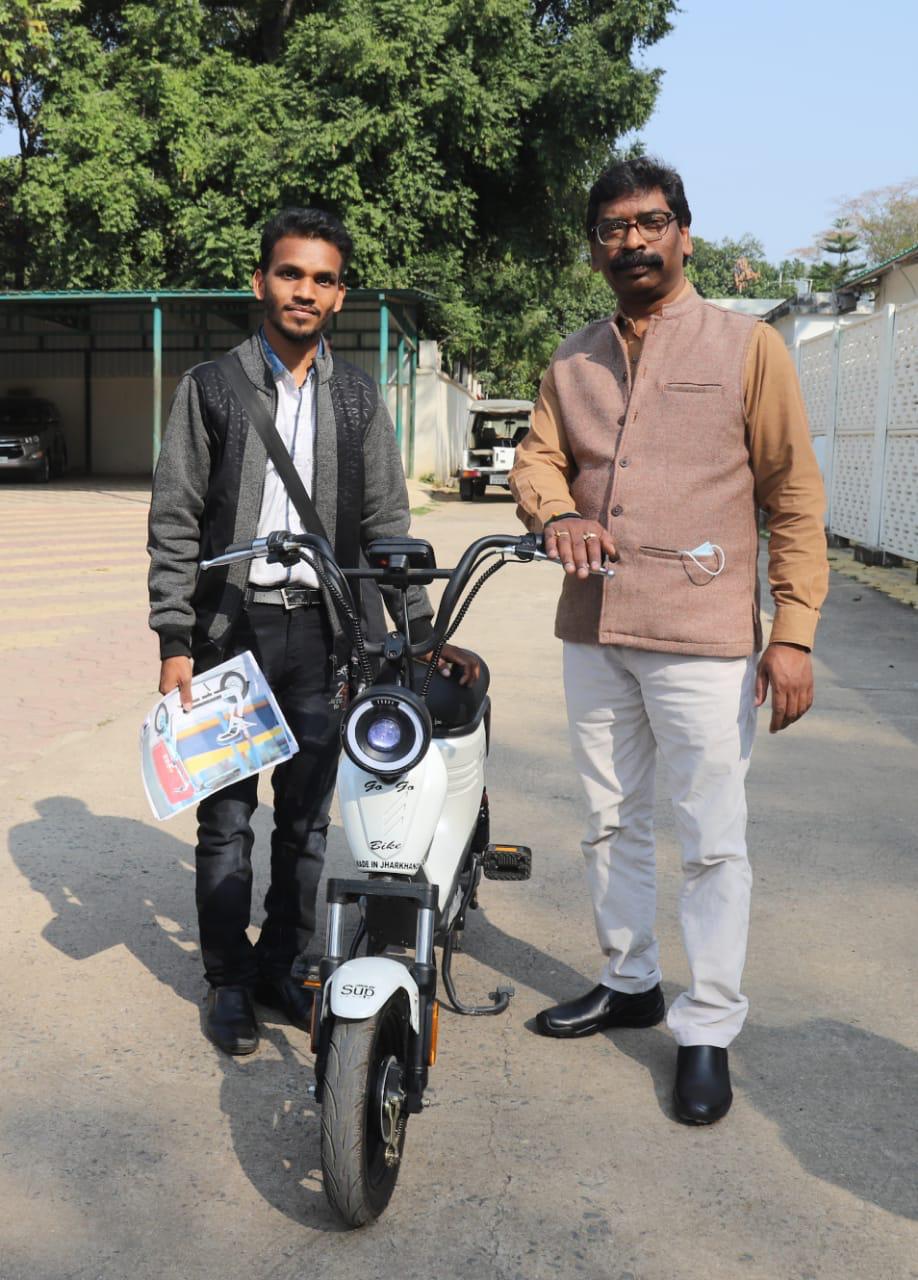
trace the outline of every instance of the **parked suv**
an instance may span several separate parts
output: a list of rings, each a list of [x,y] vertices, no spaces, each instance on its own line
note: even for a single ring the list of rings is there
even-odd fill
[[[24,393],[14,393],[0,398],[0,475],[6,472],[26,473],[39,482],[47,482],[54,476],[63,475],[67,465],[67,452],[58,409],[49,401]]]
[[[469,431],[459,475],[460,498],[465,502],[484,496],[488,484],[509,488],[509,473],[513,463],[516,445],[523,439],[529,428],[533,405],[531,401],[499,400],[476,401],[469,409]]]

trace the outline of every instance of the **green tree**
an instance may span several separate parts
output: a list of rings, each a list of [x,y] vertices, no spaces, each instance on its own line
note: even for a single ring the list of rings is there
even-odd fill
[[[0,16],[0,120],[16,129],[19,146],[19,158],[5,164],[4,180],[0,186],[0,230],[5,232],[6,251],[13,265],[12,273],[17,287],[23,287],[29,229],[12,199],[15,184],[23,184],[28,178],[30,160],[39,153],[41,145],[39,118],[44,84],[54,65],[56,36],[66,18],[77,13],[81,0],[5,0]]]
[[[173,0],[167,5],[86,0],[78,15],[69,0],[58,0],[52,52],[36,74],[29,112],[36,142],[28,154],[0,164],[0,236],[13,223],[26,230],[0,265],[8,281],[29,287],[242,286],[252,270],[260,222],[283,203],[318,203],[343,215],[356,240],[352,284],[413,286],[434,295],[427,322],[453,352],[487,373],[494,390],[530,388],[566,323],[599,304],[599,293],[585,266],[581,222],[586,186],[613,154],[621,134],[641,126],[652,112],[661,73],[635,65],[634,54],[666,34],[674,0],[356,0],[265,0],[245,5]]]
[[[806,265],[798,259],[785,260],[776,266],[768,262],[761,242],[748,233],[737,239],[725,238],[715,243],[693,235],[693,255],[685,273],[703,296],[710,299],[740,296],[751,298],[780,298],[793,296],[795,289],[794,281],[808,273]]]

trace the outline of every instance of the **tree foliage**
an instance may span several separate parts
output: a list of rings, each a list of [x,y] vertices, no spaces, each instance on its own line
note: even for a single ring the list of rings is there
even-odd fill
[[[725,238],[715,243],[698,236],[692,236],[694,253],[685,273],[704,297],[712,299],[739,296],[751,298],[781,298],[794,296],[795,280],[809,274],[806,264],[798,259],[786,260],[777,265],[768,262],[761,242],[747,233],[738,239]],[[738,271],[738,264],[744,267]]]
[[[0,163],[0,275],[18,288],[241,287],[251,275],[260,224],[283,203],[316,203],[341,214],[355,238],[352,284],[419,288],[434,296],[427,321],[454,352],[485,370],[497,390],[529,390],[566,325],[609,307],[584,264],[581,222],[586,186],[614,152],[620,136],[644,123],[652,111],[661,72],[636,65],[635,54],[667,33],[674,0],[266,0],[236,5],[197,0],[159,4],[64,0],[12,0],[12,9],[44,23],[44,34],[22,35],[14,21],[0,21],[0,64],[6,113],[24,88],[27,144],[20,156]],[[17,30],[31,49],[25,61],[8,37]]]
[[[811,245],[797,251],[800,255],[814,260],[813,278],[822,288],[836,288],[854,272],[887,260],[918,243],[918,178],[913,178],[837,201],[831,230],[818,233]],[[824,260],[825,253],[838,256],[838,263]],[[852,263],[849,256],[856,252],[862,253],[862,259]]]
[[[856,198],[845,201],[842,207],[842,214],[856,230],[869,264],[875,264],[886,260],[918,243],[918,177],[864,193]]]

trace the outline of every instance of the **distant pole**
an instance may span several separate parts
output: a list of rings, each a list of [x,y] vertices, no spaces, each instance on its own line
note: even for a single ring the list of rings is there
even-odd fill
[[[152,299],[153,305],[152,354],[153,354],[153,463],[154,469],[159,457],[161,445],[162,397],[162,308],[155,294]]]
[[[87,475],[92,475],[92,456],[93,452],[92,429],[92,351],[91,346],[85,350],[83,360],[83,407],[84,429],[84,466]],[[90,335],[89,342],[93,342]]]
[[[395,426],[397,442],[401,451],[403,432],[402,378],[402,373],[405,351],[405,340],[403,332],[399,332],[397,344],[395,385],[396,389],[396,409]]]
[[[409,417],[408,436],[408,455],[407,474],[413,477],[415,466],[415,430],[416,408],[416,376],[418,356],[417,337],[415,333],[414,344],[409,354],[409,398],[408,413]]]
[[[385,400],[388,382],[389,325],[389,309],[383,292],[378,295],[380,304],[379,333],[379,370],[378,381],[381,394]]]

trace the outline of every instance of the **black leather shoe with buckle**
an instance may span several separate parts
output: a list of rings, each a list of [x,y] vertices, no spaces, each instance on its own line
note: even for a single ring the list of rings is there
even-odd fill
[[[292,1024],[305,1031],[310,1031],[314,989],[303,985],[302,981],[290,975],[279,977],[262,976],[257,983],[254,994],[256,1001],[270,1008],[282,1011]]]
[[[207,1037],[218,1047],[226,1053],[239,1056],[250,1054],[257,1050],[259,1039],[258,1030],[250,993],[247,988],[236,986],[212,988],[208,993],[205,1029]]]
[[[677,1068],[673,1099],[676,1117],[684,1124],[703,1125],[714,1123],[728,1113],[732,1102],[732,1093],[729,1074],[727,1048],[703,1046],[679,1046],[677,1057]]]
[[[543,1035],[558,1038],[580,1038],[607,1028],[639,1028],[655,1026],[665,1016],[665,1004],[660,984],[646,992],[638,994],[620,993],[601,984],[581,997],[540,1012],[536,1020],[537,1030]]]

